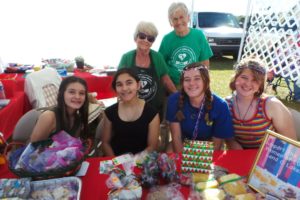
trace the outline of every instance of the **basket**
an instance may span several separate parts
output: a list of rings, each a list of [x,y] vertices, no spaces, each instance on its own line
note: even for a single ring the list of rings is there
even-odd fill
[[[72,162],[71,164],[65,167],[45,171],[41,172],[35,172],[27,171],[23,169],[15,169],[16,164],[24,150],[25,150],[26,146],[24,143],[13,142],[7,145],[7,147],[5,151],[6,158],[8,162],[8,167],[12,173],[13,173],[19,177],[30,177],[36,180],[44,179],[57,178],[61,177],[74,175],[80,168],[82,163],[88,155],[89,152],[91,148],[91,143],[92,143],[90,139],[83,141],[84,148],[83,153],[84,155],[80,160]],[[49,144],[49,140],[45,140],[47,141],[43,141],[39,142],[39,145],[44,145],[45,147]]]
[[[6,146],[7,146],[7,143],[2,133],[0,131],[0,165],[4,164],[5,162],[5,154],[4,154]]]

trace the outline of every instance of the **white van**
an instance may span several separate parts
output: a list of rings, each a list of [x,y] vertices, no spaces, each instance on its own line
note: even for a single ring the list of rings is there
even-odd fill
[[[198,28],[202,30],[206,36],[212,50],[215,56],[230,55],[237,59],[243,32],[243,30],[238,22],[237,18],[233,14],[220,12],[193,12],[193,20],[192,24],[193,28]]]

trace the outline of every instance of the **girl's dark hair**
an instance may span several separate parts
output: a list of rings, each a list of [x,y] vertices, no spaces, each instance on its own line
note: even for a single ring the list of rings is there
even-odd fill
[[[90,137],[90,135],[88,127],[88,108],[89,104],[88,97],[87,85],[86,81],[78,77],[74,76],[71,76],[64,79],[63,80],[60,85],[57,98],[58,105],[57,103],[58,116],[60,116],[59,120],[61,127],[62,130],[69,130],[73,127],[70,127],[70,120],[66,112],[66,107],[64,98],[64,94],[68,86],[73,83],[79,83],[84,86],[85,90],[85,99],[84,103],[81,108],[80,108],[76,114],[75,118],[75,122],[79,121],[83,123],[83,129],[80,133],[80,137],[85,139],[89,137]]]
[[[190,69],[198,70],[200,73],[204,86],[204,98],[205,116],[205,120],[207,124],[210,124],[209,112],[212,108],[212,102],[213,98],[210,87],[210,80],[208,68],[206,66],[199,62],[195,62],[195,63],[188,64],[183,70],[180,78],[180,82],[181,86],[183,85],[184,75],[185,71],[192,70]],[[178,106],[178,110],[176,114],[176,116],[177,120],[181,121],[181,120],[185,119],[182,109],[183,109],[184,101],[188,100],[188,96],[185,92],[183,87],[181,87],[180,98],[179,96]]]
[[[122,68],[118,70],[114,76],[112,83],[112,87],[116,92],[116,82],[118,77],[123,74],[127,74],[136,80],[137,83],[138,81],[139,83],[140,79],[136,73],[132,68]]]

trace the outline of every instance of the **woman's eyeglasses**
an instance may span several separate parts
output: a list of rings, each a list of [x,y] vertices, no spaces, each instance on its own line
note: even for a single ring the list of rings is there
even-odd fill
[[[147,41],[151,43],[153,43],[155,41],[155,37],[150,35],[144,34],[146,33],[139,32],[138,35],[139,39],[143,40],[147,38]]]

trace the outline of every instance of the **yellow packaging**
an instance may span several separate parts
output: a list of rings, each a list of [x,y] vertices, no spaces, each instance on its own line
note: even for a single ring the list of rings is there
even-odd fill
[[[217,188],[219,184],[218,184],[217,180],[208,180],[210,181],[203,182],[199,182],[195,185],[195,189],[198,191],[202,191],[208,188]]]
[[[236,195],[234,198],[234,200],[256,200],[256,198],[255,194],[251,193],[246,193],[248,194],[244,194]]]

